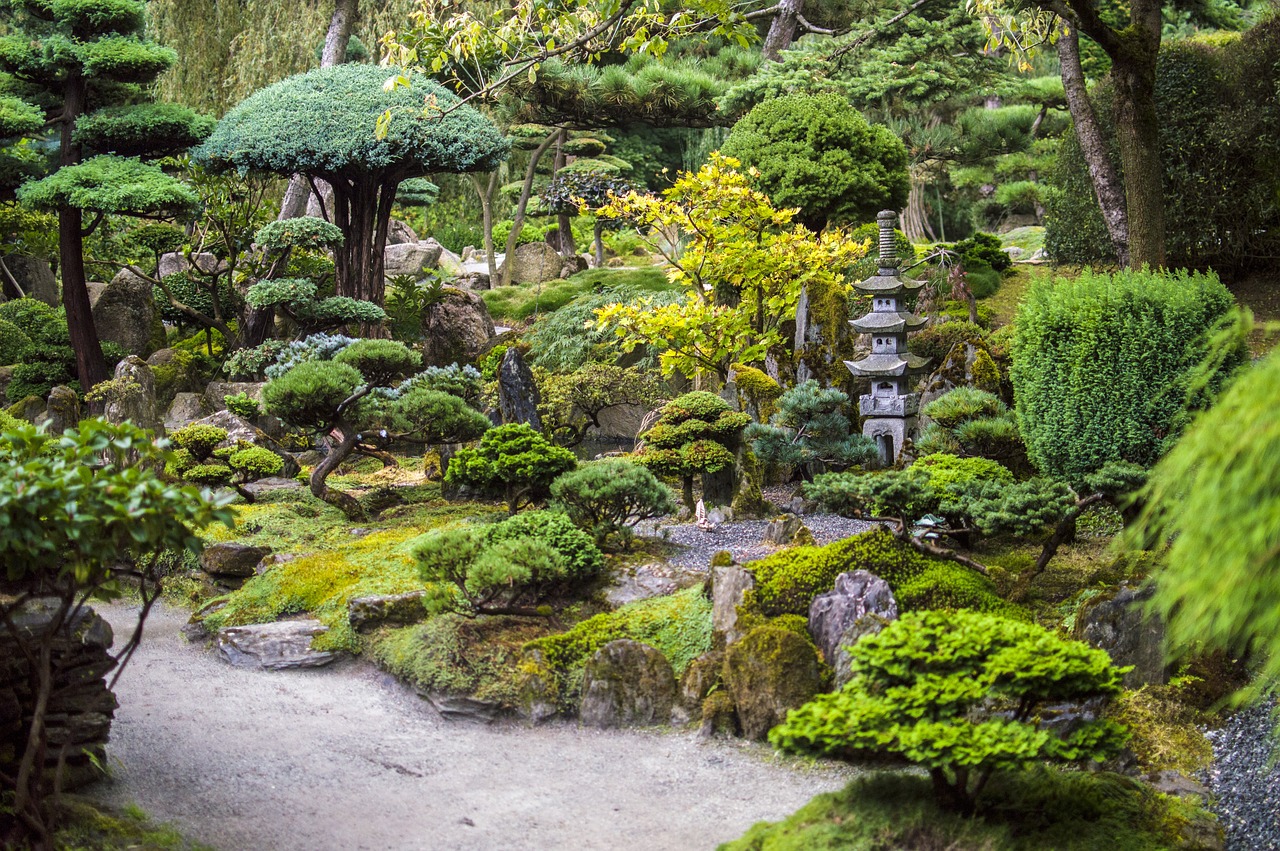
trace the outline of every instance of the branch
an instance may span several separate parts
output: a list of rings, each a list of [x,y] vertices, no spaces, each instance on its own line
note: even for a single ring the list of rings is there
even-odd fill
[[[865,32],[844,45],[832,51],[826,58],[830,60],[834,60],[856,50],[875,37],[882,34],[883,30],[893,26],[921,8],[929,4],[933,0],[917,0],[913,4],[881,25]]]
[[[891,526],[894,535],[898,540],[911,546],[923,554],[957,563],[969,568],[985,576],[988,575],[988,568],[979,562],[962,555],[954,550],[930,544],[926,541],[911,535],[907,528],[904,518],[871,516],[862,518],[870,522],[879,522]]]

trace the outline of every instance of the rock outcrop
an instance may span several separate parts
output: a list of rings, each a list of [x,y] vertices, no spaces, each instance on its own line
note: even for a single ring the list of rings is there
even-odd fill
[[[611,728],[656,725],[669,723],[675,699],[676,685],[672,667],[663,654],[651,646],[630,639],[622,639],[607,643],[594,654],[585,667],[579,719],[584,726]]]
[[[445,366],[455,363],[466,363],[475,359],[495,332],[495,327],[483,300],[475,293],[453,287],[444,287],[441,301],[424,308],[421,317],[421,329],[424,366]]]
[[[221,657],[235,667],[254,669],[275,670],[324,666],[335,660],[338,654],[333,652],[314,650],[311,645],[314,638],[327,632],[328,628],[318,620],[308,619],[222,628],[217,634],[216,647]]]

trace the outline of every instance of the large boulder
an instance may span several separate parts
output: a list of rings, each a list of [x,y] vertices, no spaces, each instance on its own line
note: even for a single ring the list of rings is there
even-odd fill
[[[898,619],[898,608],[892,590],[884,580],[864,570],[838,574],[833,590],[819,595],[811,601],[808,617],[808,631],[828,664],[834,664],[841,644],[847,632],[865,618],[876,624],[867,631],[877,631],[883,624]]]
[[[1165,627],[1163,620],[1155,614],[1148,615],[1144,610],[1144,606],[1154,593],[1154,588],[1149,586],[1139,589],[1123,588],[1110,599],[1089,606],[1080,616],[1078,629],[1080,638],[1095,647],[1105,650],[1117,666],[1133,666],[1132,670],[1124,676],[1123,681],[1125,688],[1136,689],[1149,684],[1163,684],[1168,680],[1164,646]]]
[[[348,613],[349,623],[356,632],[363,633],[384,626],[406,626],[418,623],[426,618],[428,614],[424,604],[425,591],[415,591],[393,595],[378,595],[353,598],[348,602]]]
[[[193,253],[189,259],[179,251],[162,254],[159,260],[157,271],[157,276],[161,278],[191,269],[196,269],[207,275],[225,272],[227,267],[225,262],[212,253]]]
[[[432,240],[424,242],[417,242],[387,245],[384,251],[384,275],[389,278],[399,275],[407,275],[415,279],[424,277],[425,273],[436,268],[442,251],[440,244]]]
[[[21,288],[25,295],[39,300],[55,308],[60,305],[58,284],[49,259],[17,254],[11,254],[2,259],[9,273]]]
[[[541,400],[539,391],[531,371],[517,347],[510,346],[506,350],[500,363],[498,373],[498,386],[499,406],[503,424],[521,423],[530,425],[535,431],[542,431],[542,426],[537,408]]]
[[[153,284],[126,269],[121,271],[102,291],[92,309],[92,315],[100,340],[117,343],[128,354],[144,357],[163,346],[165,337],[160,311],[154,301]]]
[[[81,418],[81,409],[79,397],[72,389],[64,385],[60,385],[52,388],[47,400],[45,422],[47,431],[51,434],[61,434],[67,429],[77,426]]]
[[[429,238],[423,242],[440,245],[440,252],[436,266],[439,272],[446,278],[455,278],[466,273],[466,269],[460,256],[441,245],[432,238]]]
[[[417,243],[419,238],[415,231],[406,223],[400,220],[392,218],[389,222],[387,237],[387,246]]]
[[[215,412],[226,410],[225,397],[229,395],[245,394],[255,401],[261,402],[262,392],[266,382],[239,382],[213,381],[206,386],[203,399],[204,406],[209,410]]]
[[[162,410],[167,409],[177,394],[199,392],[204,388],[199,360],[190,353],[166,347],[153,352],[147,359],[147,364],[151,368],[155,378],[158,407]]]
[[[579,718],[584,726],[611,728],[665,724],[670,721],[676,690],[673,668],[663,654],[651,646],[630,639],[622,639],[607,643],[594,654],[585,667]]]
[[[252,546],[236,542],[223,542],[209,545],[202,552],[199,559],[202,570],[215,577],[230,577],[247,578],[255,575],[258,564],[272,552],[269,547]]]
[[[746,592],[755,588],[755,576],[749,571],[739,566],[712,567],[713,635],[717,646],[728,646],[739,640],[744,633],[737,625],[738,618],[737,607],[742,603]]]
[[[723,679],[726,690],[734,702],[743,736],[753,740],[763,740],[769,731],[786,717],[787,712],[803,705],[822,690],[822,671],[816,648],[799,633],[779,627],[766,625],[751,630],[740,640],[728,647],[723,670]]]
[[[327,632],[329,628],[318,620],[308,619],[222,628],[217,635],[216,646],[221,658],[235,667],[272,670],[323,666],[332,662],[339,655],[333,652],[316,650],[311,647],[314,638]]]
[[[299,473],[300,467],[293,455],[285,450],[281,445],[262,430],[246,420],[227,410],[222,410],[195,422],[196,424],[216,426],[227,431],[228,437],[215,448],[225,448],[243,442],[266,448],[280,456],[284,461],[284,468],[281,472],[282,477],[291,478]]]
[[[514,250],[512,258],[505,258],[499,272],[501,277],[508,262],[512,263],[511,280],[512,284],[529,283],[540,283],[559,279],[564,265],[564,260],[555,248],[543,242],[521,244]]]
[[[424,366],[446,366],[450,364],[470,362],[482,351],[489,339],[495,335],[495,327],[483,300],[475,293],[453,287],[443,287],[441,300],[424,308],[421,317],[421,324]]]
[[[176,394],[168,407],[163,419],[166,430],[171,432],[183,427],[208,415],[211,411],[204,405],[203,394],[190,392]]]
[[[109,392],[103,414],[107,420],[114,423],[129,421],[140,427],[164,434],[164,427],[157,411],[154,376],[149,366],[138,356],[129,355],[117,364],[113,377],[115,385]]]

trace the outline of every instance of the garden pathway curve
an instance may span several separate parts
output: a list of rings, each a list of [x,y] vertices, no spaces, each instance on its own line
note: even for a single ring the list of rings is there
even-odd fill
[[[112,804],[137,803],[156,820],[172,822],[191,838],[224,851],[247,849],[423,849],[667,851],[709,849],[740,834],[755,821],[780,819],[819,792],[841,788],[848,773],[829,767],[804,768],[774,758],[766,748],[735,742],[699,740],[690,732],[584,730],[565,723],[534,729],[515,724],[482,726],[445,722],[411,690],[363,662],[348,661],[326,669],[270,673],[233,669],[180,635],[186,613],[157,606],[137,654],[117,686],[120,701],[109,750],[115,781],[98,786],[96,796]],[[117,626],[117,643],[134,612],[115,604],[101,609]]]

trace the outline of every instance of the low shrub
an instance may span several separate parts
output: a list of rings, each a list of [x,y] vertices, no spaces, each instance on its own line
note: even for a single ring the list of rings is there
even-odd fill
[[[624,550],[629,547],[633,526],[641,520],[673,513],[676,509],[674,494],[646,468],[623,460],[607,459],[586,465],[557,478],[551,487],[552,497],[574,523],[592,534],[597,545],[604,549],[611,535],[618,535]]]

